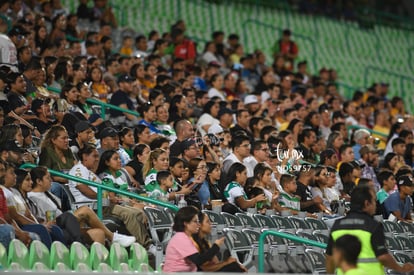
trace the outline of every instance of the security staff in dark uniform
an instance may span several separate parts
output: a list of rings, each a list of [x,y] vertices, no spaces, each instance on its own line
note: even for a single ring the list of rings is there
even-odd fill
[[[382,224],[374,220],[372,216],[376,213],[376,196],[373,188],[366,185],[355,188],[351,195],[351,211],[346,217],[335,222],[331,230],[329,238],[328,245],[326,252],[327,256],[326,261],[326,270],[328,274],[334,274],[335,268],[332,256],[332,250],[334,242],[340,237],[347,234],[358,237],[362,245],[361,251],[358,257],[358,268],[363,269],[368,274],[374,274],[378,275],[385,274],[384,267],[403,273],[414,271],[414,265],[410,263],[402,265],[398,264],[388,250],[385,244],[385,238]]]

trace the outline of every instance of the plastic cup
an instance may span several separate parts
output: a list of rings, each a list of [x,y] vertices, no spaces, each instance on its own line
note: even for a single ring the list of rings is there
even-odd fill
[[[56,218],[56,211],[54,210],[49,210],[45,212],[46,216],[46,221],[49,222],[54,221]]]

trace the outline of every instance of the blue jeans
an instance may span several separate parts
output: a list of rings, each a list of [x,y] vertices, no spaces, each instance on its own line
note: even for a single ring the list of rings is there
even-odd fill
[[[21,229],[25,231],[36,233],[40,238],[42,242],[43,243],[50,249],[52,243],[52,239],[50,234],[49,233],[49,232],[45,226],[40,224],[27,224],[29,225],[25,225],[21,226]]]
[[[15,231],[13,227],[11,225],[7,224],[0,224],[0,242],[7,250],[9,245],[10,241],[15,238]]]

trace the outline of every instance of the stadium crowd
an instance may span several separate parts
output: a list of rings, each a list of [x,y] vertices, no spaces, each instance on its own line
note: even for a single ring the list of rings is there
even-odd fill
[[[93,8],[88,7],[88,0],[81,0],[76,14],[70,13],[58,1],[1,1],[0,6],[0,44],[2,48],[0,71],[0,241],[7,247],[11,233],[27,244],[39,237],[47,246],[55,239],[68,244],[78,240],[84,243],[112,241],[127,246],[136,240],[150,251],[154,248],[147,229],[143,203],[109,192],[104,211],[121,219],[131,236],[113,233],[101,223],[90,206],[97,196],[96,188],[49,174],[45,167],[88,180],[139,193],[161,201],[191,205],[201,209],[212,209],[214,203],[230,214],[254,208],[261,214],[270,209],[279,213],[290,211],[293,215],[304,211],[309,217],[343,215],[351,193],[356,186],[369,185],[377,194],[377,213],[387,218],[391,214],[399,221],[412,222],[414,147],[413,138],[414,118],[405,111],[403,98],[388,96],[389,84],[375,83],[363,91],[356,91],[351,99],[342,98],[335,83],[339,77],[335,69],[322,68],[313,75],[308,71],[307,62],[298,60],[300,46],[293,41],[289,30],[285,30],[281,39],[276,38],[271,63],[260,49],[247,54],[238,35],[214,30],[202,53],[197,51],[196,43],[187,37],[185,21],[179,20],[168,30],[156,30],[134,37],[125,35],[119,48],[115,48],[111,34],[117,22],[106,0],[95,0]],[[111,108],[103,119],[101,108],[87,99],[99,100],[139,114]],[[77,21],[86,19],[99,25],[99,31],[80,29]],[[30,171],[18,169],[22,163],[34,163],[40,166]],[[226,262],[242,272],[245,267]],[[206,218],[192,213],[200,223]],[[55,220],[48,217],[50,212],[58,214]],[[193,263],[202,265],[201,260],[195,256]]]

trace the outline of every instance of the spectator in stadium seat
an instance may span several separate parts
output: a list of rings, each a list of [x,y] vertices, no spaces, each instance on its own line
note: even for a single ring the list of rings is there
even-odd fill
[[[392,145],[393,153],[395,153],[397,155],[398,161],[397,159],[398,163],[397,164],[398,168],[406,163],[404,161],[404,156],[406,149],[406,144],[403,138],[399,137],[397,138],[396,138],[392,141]]]
[[[255,207],[256,203],[261,202],[266,200],[266,197],[263,193],[252,198],[249,200],[243,188],[246,182],[247,178],[247,171],[245,166],[241,163],[236,162],[232,164],[228,170],[226,170],[226,175],[223,182],[223,193],[227,201],[239,209],[245,210],[249,208]]]
[[[148,127],[150,131],[150,140],[151,140],[158,136],[161,132],[157,127],[154,122],[156,121],[156,109],[154,105],[152,103],[148,102],[148,103],[141,105],[139,109],[138,110],[141,115],[142,119],[138,121],[138,125],[144,125]]]
[[[84,147],[87,143],[92,143],[95,138],[94,132],[91,125],[86,121],[79,121],[79,122],[75,124],[75,130],[76,136],[72,138],[70,142],[69,143],[70,148],[73,154],[76,156],[77,152]]]
[[[338,188],[341,193],[341,196],[346,198],[347,197],[348,197],[356,185],[355,183],[357,178],[354,171],[356,168],[349,162],[343,162],[340,166],[339,170],[339,174],[341,181],[342,186]]]
[[[396,180],[394,174],[390,171],[383,170],[385,171],[381,171],[378,175],[378,180],[381,186],[381,188],[376,194],[377,200],[381,206],[384,202],[388,197],[389,195],[395,191]]]
[[[310,162],[308,163],[316,164],[317,162],[317,157],[315,153],[312,148],[312,145],[316,143],[316,135],[315,131],[311,128],[305,128],[299,136],[298,139],[299,147],[298,145],[297,150],[303,154],[303,158],[302,156],[303,161]]]
[[[344,144],[344,140],[343,137],[340,132],[336,131],[333,131],[329,136],[327,142],[327,148],[334,150],[337,156],[338,160],[340,159],[340,153],[339,151],[340,147]]]
[[[371,145],[363,145],[359,151],[359,153],[361,157],[358,161],[361,165],[363,165],[361,173],[361,177],[365,178],[369,178],[373,180],[375,187],[376,192],[380,189],[380,185],[377,178],[375,170],[378,166],[379,162],[379,153],[377,149]]]
[[[196,49],[194,44],[192,41],[185,38],[183,30],[178,28],[173,28],[171,32],[171,37],[173,42],[175,46],[173,54],[175,58],[182,58],[184,61],[185,66],[190,66],[190,67],[194,65],[196,56]]]
[[[352,146],[349,144],[342,144],[339,149],[340,157],[340,161],[343,162],[350,162],[355,160],[354,152]],[[337,165],[340,166],[340,163]]]
[[[185,96],[181,94],[177,94],[172,97],[170,102],[169,109],[169,117],[168,121],[169,123],[173,123],[180,120],[188,118],[187,114],[186,116],[186,111],[188,107],[187,104],[187,100]]]
[[[223,161],[222,173],[227,173],[230,167],[234,163],[243,163],[243,160],[250,155],[251,144],[250,143],[250,138],[244,134],[240,134],[233,137],[231,143],[232,151]]]
[[[268,161],[269,157],[269,147],[267,143],[263,140],[256,140],[252,145],[251,155],[243,159],[243,163],[246,167],[247,171],[247,176],[250,177],[254,176],[254,170],[256,166],[258,163],[262,163]]]
[[[216,254],[212,259],[212,260],[205,263],[200,266],[199,269],[204,272],[239,272],[237,273],[247,272],[246,268],[238,262],[236,258],[230,257],[223,261],[220,261]],[[206,214],[201,212],[198,215],[200,226],[198,233],[193,234],[192,237],[196,245],[197,250],[202,254],[208,251],[211,247],[207,238],[211,233],[212,227],[212,223]]]
[[[384,206],[388,215],[393,214],[396,218],[399,221],[412,222],[412,216],[411,218],[412,208],[412,201],[411,197],[414,191],[414,184],[412,176],[402,176],[397,179],[398,190],[387,197],[384,202]]]
[[[170,148],[170,156],[179,156],[182,154],[181,147],[181,143],[189,138],[195,137],[194,136],[194,130],[192,125],[190,121],[186,120],[180,120],[175,123],[174,128],[177,135],[177,138]]]
[[[191,206],[180,208],[180,210],[175,214],[173,228],[176,233],[168,243],[166,250],[166,256],[163,268],[163,272],[196,272],[198,267],[200,267],[205,263],[212,260],[219,251],[221,245],[224,243],[225,237],[216,240],[210,249],[203,253],[198,251],[192,238],[192,235],[198,233],[200,226],[200,222],[198,216],[199,211],[195,208]]]
[[[109,102],[110,104],[115,105],[122,108],[130,110],[135,111],[133,103],[131,99],[130,100],[130,95],[133,91],[136,79],[128,75],[124,74],[124,75],[119,76],[118,81],[119,90],[114,93],[111,98]],[[136,125],[138,121],[137,117],[131,114],[111,109],[110,112],[111,121],[116,125],[121,124],[131,125]]]
[[[320,164],[326,166],[328,166],[336,168],[338,164],[338,158],[334,150],[330,148],[327,149],[321,152],[320,157]]]
[[[371,135],[369,131],[365,129],[359,129],[354,132],[353,137],[355,144],[352,148],[354,152],[355,159],[358,160],[361,158],[359,151],[360,150],[362,146],[366,145],[371,142],[370,141]]]
[[[282,38],[277,41],[276,42],[273,47],[273,54],[274,56],[279,55],[283,56],[289,63],[288,67],[286,68],[290,71],[293,69],[294,61],[297,57],[299,53],[298,47],[296,43],[292,40],[291,39],[291,32],[289,29],[285,29],[282,34]]]
[[[156,175],[158,171],[163,170],[168,170],[169,166],[169,157],[166,151],[162,149],[158,148],[150,152],[150,154],[143,167],[142,172],[145,178],[145,188],[147,191],[151,191],[154,189],[154,185],[157,184],[156,179]]]
[[[371,217],[375,214],[376,206],[375,193],[371,187],[367,186],[362,186],[357,188],[352,192],[351,199],[351,212],[343,219],[337,220],[333,226],[330,233],[327,250],[326,269],[327,273],[333,273],[335,268],[332,255],[334,242],[342,236],[346,234],[351,234],[358,237],[362,243],[362,250],[364,253],[359,253],[359,259],[372,259],[372,261],[359,262],[358,267],[364,270],[368,274],[384,274],[384,267],[395,270],[398,272],[409,272],[414,270],[413,264],[409,263],[400,266],[388,251],[385,244],[385,238],[382,226]],[[364,231],[364,235],[361,235],[361,230]]]

